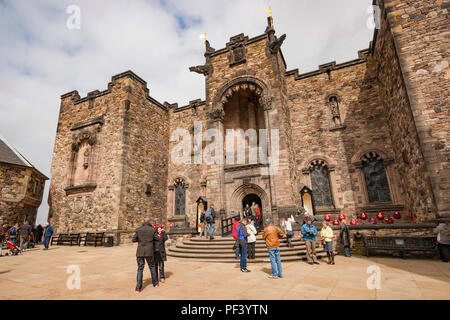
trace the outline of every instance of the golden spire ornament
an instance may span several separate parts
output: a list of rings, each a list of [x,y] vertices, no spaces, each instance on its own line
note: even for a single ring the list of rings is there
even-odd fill
[[[270,18],[270,27],[273,28],[273,23],[272,10],[270,5],[269,7],[265,8],[265,12],[269,14]]]

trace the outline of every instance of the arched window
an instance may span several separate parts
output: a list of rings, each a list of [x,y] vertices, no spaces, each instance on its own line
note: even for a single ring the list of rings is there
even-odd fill
[[[329,175],[328,168],[327,164],[322,160],[315,160],[311,162],[309,170],[310,171],[310,175],[314,206],[318,207],[323,206],[333,206],[332,194],[331,192]]]
[[[365,154],[361,158],[362,162],[369,202],[371,203],[384,202],[391,202],[391,197],[385,167],[382,159],[376,152],[370,152]]]
[[[186,194],[186,188],[184,180],[180,178],[177,178],[174,185],[175,189],[175,199],[174,214],[177,215],[185,215]]]

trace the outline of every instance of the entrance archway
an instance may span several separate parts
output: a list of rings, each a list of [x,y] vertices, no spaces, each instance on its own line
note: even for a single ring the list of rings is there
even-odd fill
[[[255,202],[257,205],[258,203],[259,208],[262,208],[262,204],[261,200],[259,196],[255,194],[247,194],[242,200],[242,208],[245,208],[246,204],[248,204],[250,208],[251,207],[253,202]]]

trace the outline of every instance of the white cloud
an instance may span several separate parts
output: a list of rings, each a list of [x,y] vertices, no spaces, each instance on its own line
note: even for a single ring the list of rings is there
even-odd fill
[[[313,70],[320,64],[335,60],[339,63],[357,58],[357,50],[368,48],[373,32],[366,27],[367,14],[365,9],[371,4],[371,0],[317,1],[282,0],[274,2],[259,0],[237,1],[175,0],[147,1],[141,0],[125,1],[89,0],[75,1],[48,0],[32,1],[19,0],[11,1],[0,1],[0,133],[27,157],[42,172],[49,175],[60,99],[60,95],[75,89],[83,96],[89,91],[106,89],[111,76],[130,69],[147,81],[152,96],[160,101],[177,102],[182,105],[195,98],[204,98],[204,77],[190,72],[187,67],[203,63],[203,45],[198,35],[206,31],[212,46],[218,49],[223,48],[231,36],[242,33],[252,37],[263,33],[267,23],[264,7],[272,5],[275,27],[278,34],[287,33],[287,38],[282,48],[289,69],[299,68],[301,73]],[[73,3],[81,8],[81,30],[67,30],[67,7]],[[39,215],[42,223],[48,211],[46,191]]]

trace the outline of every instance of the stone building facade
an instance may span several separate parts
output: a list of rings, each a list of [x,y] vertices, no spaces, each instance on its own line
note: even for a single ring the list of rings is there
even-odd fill
[[[37,211],[42,201],[45,182],[48,178],[40,172],[27,160],[4,139],[0,136],[0,222],[7,222],[10,226],[18,223],[23,224],[26,220],[31,224],[35,223],[37,215]]]
[[[387,215],[396,210],[420,222],[439,216],[450,216],[449,112],[448,95],[448,49],[445,45],[445,36],[448,32],[448,7],[439,1],[379,1],[373,2],[381,8],[381,22],[368,49],[358,51],[358,59],[338,64],[331,62],[320,65],[318,70],[301,75],[297,69],[288,71],[280,48],[286,36],[277,37],[270,21],[264,33],[253,38],[240,34],[232,37],[223,49],[215,50],[207,42],[204,65],[189,68],[205,77],[205,101],[197,99],[184,106],[167,102],[161,103],[150,97],[145,81],[130,71],[112,77],[107,90],[91,92],[82,99],[75,90],[62,96],[52,167],[52,177],[49,201],[53,223],[59,231],[79,231],[106,230],[126,233],[140,225],[143,216],[149,215],[158,223],[172,222],[196,229],[201,208],[200,199],[213,203],[221,218],[240,214],[245,203],[258,202],[265,217],[271,216],[277,224],[280,217],[295,212],[301,206],[318,215],[344,213],[348,216],[357,216],[362,210],[372,215],[382,210]],[[228,147],[225,140],[227,129],[236,133],[237,148],[247,153],[244,163],[233,163],[237,151]],[[259,156],[254,162],[249,155],[257,153],[250,145],[251,138],[244,138],[253,130],[258,133],[255,143],[267,152],[269,159]],[[190,146],[188,161],[173,162],[173,155],[184,152],[180,146],[181,139]],[[215,129],[221,136],[201,137],[209,129]],[[204,159],[208,152],[221,162],[209,163]],[[182,139],[179,131],[190,133]],[[214,142],[221,142],[212,153]]]

